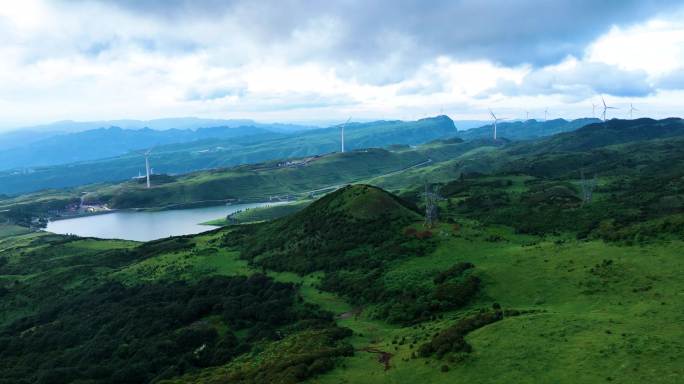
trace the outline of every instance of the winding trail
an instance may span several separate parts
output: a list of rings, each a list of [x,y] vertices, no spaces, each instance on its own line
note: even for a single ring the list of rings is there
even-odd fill
[[[325,187],[298,193],[306,195],[313,194],[317,192],[324,191],[330,189],[338,189],[347,185],[364,180],[373,179],[377,178],[390,176],[402,173],[406,171],[432,163],[433,161],[430,157],[428,159],[422,162],[412,165],[405,167],[404,168],[379,175],[370,177],[366,177],[343,183],[332,185]]]
[[[391,368],[390,361],[394,354],[372,347],[366,347],[357,350],[365,352],[378,354],[378,362],[384,365],[385,372]]]

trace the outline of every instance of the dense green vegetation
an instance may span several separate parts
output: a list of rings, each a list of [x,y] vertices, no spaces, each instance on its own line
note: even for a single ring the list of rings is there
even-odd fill
[[[348,298],[355,305],[377,304],[375,316],[393,323],[409,324],[429,318],[442,311],[463,306],[478,292],[480,279],[465,272],[474,266],[467,264],[460,264],[436,277],[434,287],[391,287],[382,282],[388,266],[403,259],[423,256],[435,249],[435,242],[430,231],[420,231],[408,226],[421,219],[416,207],[380,189],[365,184],[345,187],[318,200],[300,212],[270,223],[242,227],[224,237],[224,246],[239,246],[242,256],[258,267],[279,271],[292,271],[303,275],[319,271],[327,272],[320,284],[320,288]]]
[[[116,277],[116,271],[159,257],[195,252],[195,240],[181,237],[137,245],[131,242],[103,241],[51,235],[8,233],[0,245],[7,246],[0,263],[0,289],[4,327],[0,331],[0,383],[67,383],[79,381],[143,383],[193,372],[204,367],[221,365],[252,350],[256,345],[314,331],[323,351],[312,352],[306,361],[298,361],[293,372],[276,369],[257,373],[302,379],[331,369],[335,357],[349,355],[352,350],[341,341],[349,331],[333,326],[331,315],[301,300],[295,285],[277,281],[257,273],[250,276],[214,277],[197,274],[190,280],[179,280],[171,274],[159,280],[134,282],[128,279]]]
[[[372,180],[392,187],[401,197],[367,184],[341,187],[290,215],[245,225],[229,225],[200,235],[171,238],[143,244],[52,235],[8,225],[0,226],[0,369],[6,382],[120,382],[123,376],[145,382],[181,383],[266,382],[354,383],[403,382],[465,383],[553,382],[558,383],[679,383],[684,374],[681,362],[684,355],[682,284],[684,141],[678,120],[654,122],[640,120],[592,125],[574,132],[526,143],[436,141],[415,149],[397,147],[392,154],[431,152],[432,164]],[[439,221],[431,228],[423,226],[425,179],[435,185]],[[579,145],[565,142],[587,136],[595,137]],[[303,176],[313,165],[299,170]]]
[[[57,301],[34,316],[25,318],[10,325],[0,337],[3,379],[6,383],[68,383],[79,380],[97,380],[114,383],[146,383],[156,378],[176,376],[194,368],[223,364],[250,349],[252,343],[264,339],[276,340],[282,337],[279,328],[300,321],[325,321],[325,317],[304,308],[295,309],[295,291],[291,285],[275,282],[264,276],[254,275],[248,278],[240,277],[233,278],[221,277],[203,279],[193,284],[175,283],[126,287],[119,283],[105,284],[89,291]],[[220,334],[212,322],[218,322],[226,326]],[[31,364],[37,361],[45,361],[36,372]],[[237,334],[242,331],[246,332],[240,339]]]

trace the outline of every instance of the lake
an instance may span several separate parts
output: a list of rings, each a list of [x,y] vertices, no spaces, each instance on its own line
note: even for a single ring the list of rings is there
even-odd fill
[[[251,208],[273,205],[273,203],[254,203],[252,204],[245,204],[225,205],[199,208],[148,212],[144,211],[120,211],[109,213],[75,218],[52,221],[48,223],[46,230],[58,234],[72,234],[84,237],[93,237],[111,239],[120,239],[140,241],[148,241],[173,236],[193,234],[215,229],[215,226],[200,225],[199,223],[221,218],[236,211]]]

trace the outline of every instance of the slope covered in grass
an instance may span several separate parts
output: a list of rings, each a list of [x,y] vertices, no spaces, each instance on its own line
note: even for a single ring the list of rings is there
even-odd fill
[[[370,265],[395,256],[386,247],[400,232],[402,228],[420,219],[416,209],[400,199],[378,188],[366,185],[349,185],[329,194],[293,215],[256,227],[246,242],[244,256],[263,266],[273,269],[308,273],[318,270],[332,271],[347,266],[362,263]],[[362,247],[368,247],[364,252],[351,252]]]
[[[597,148],[637,141],[642,141],[680,136],[684,135],[684,122],[679,118],[673,118],[658,120],[643,118],[634,120],[621,120],[615,119],[604,122],[593,123],[571,132],[563,133],[542,140],[533,144],[521,144],[514,153],[542,153],[576,151],[585,151]]]

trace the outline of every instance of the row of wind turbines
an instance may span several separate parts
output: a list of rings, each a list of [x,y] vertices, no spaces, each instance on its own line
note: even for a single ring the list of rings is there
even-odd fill
[[[150,178],[151,171],[150,167],[149,158],[151,150],[144,152],[146,173],[145,177],[146,181],[146,186],[148,189],[151,187]],[[345,123],[340,126],[340,143],[341,145],[340,152],[345,154],[345,141],[344,130],[351,120],[350,116]],[[506,120],[506,118],[497,117],[493,111],[489,109],[490,114],[493,122],[493,137],[495,141],[497,138],[497,124],[501,121]],[[607,110],[612,109],[619,109],[616,107],[608,106],[602,96],[601,99],[603,106],[603,120],[606,121]],[[634,111],[638,111],[631,102],[630,105],[629,114],[631,119]],[[595,113],[597,104],[592,103],[592,116],[596,118]],[[548,113],[548,108],[545,108],[544,113],[544,121],[547,121]],[[529,111],[526,111],[526,120],[529,120]],[[441,109],[439,113],[442,113]]]
[[[609,106],[607,105],[604,98],[602,96],[601,99],[603,106],[603,111],[602,116],[604,121],[606,121],[606,116],[607,110],[612,109],[618,109],[620,108]],[[632,103],[630,103],[629,114],[630,119],[634,118],[633,117],[633,112],[638,111],[640,111],[634,107]],[[599,105],[592,103],[592,116],[596,118],[595,111],[597,106],[599,106]]]
[[[497,138],[497,125],[500,121],[507,120],[506,118],[497,117],[495,113],[489,108],[489,112],[492,119],[493,125],[493,137],[495,141]],[[608,106],[603,96],[601,96],[601,100],[603,107],[602,115],[602,119],[604,122],[607,121],[607,111],[611,109],[616,110],[620,108]],[[639,111],[639,109],[635,108],[632,103],[630,103],[629,114],[629,118],[632,119],[634,111]],[[601,106],[592,102],[592,117],[596,118],[596,107]],[[545,108],[544,113],[544,122],[548,121],[547,120],[548,114],[548,108]],[[529,120],[529,111],[526,111],[526,121]]]

